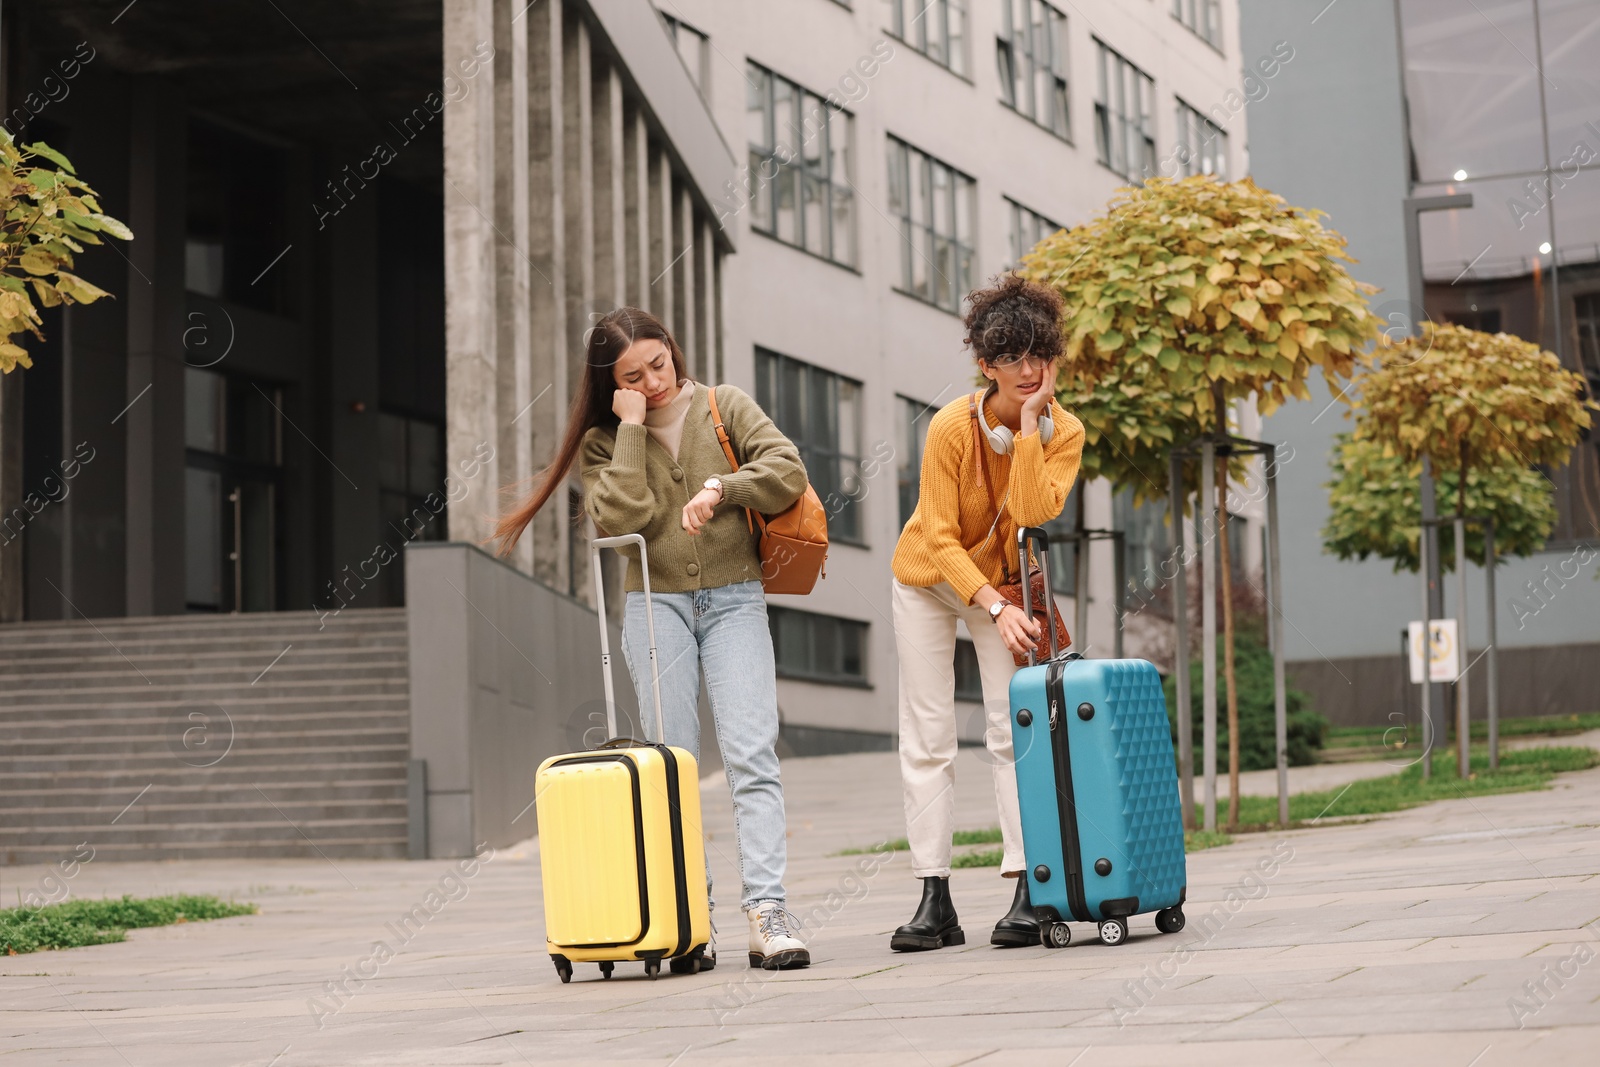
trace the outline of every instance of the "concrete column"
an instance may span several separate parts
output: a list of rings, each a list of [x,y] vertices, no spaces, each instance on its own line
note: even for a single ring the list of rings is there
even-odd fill
[[[593,69],[593,140],[595,259],[595,292],[596,310],[611,310],[626,301],[627,267],[625,192],[625,124],[623,101],[624,92],[620,76],[613,64],[597,58]]]
[[[676,253],[672,247],[674,238],[673,217],[673,183],[670,157],[664,148],[653,148],[649,155],[648,221],[650,245],[650,265],[647,309],[654,313],[672,329],[673,283],[671,272],[667,269]]]
[[[530,281],[531,386],[535,400],[520,424],[527,424],[531,430],[532,470],[541,471],[554,459],[565,424],[566,401],[570,394],[565,295],[566,274],[564,60],[562,41],[563,4],[543,2],[526,13],[528,62],[528,195],[530,238],[528,248],[535,272]],[[524,539],[531,545],[533,575],[556,588],[567,589],[567,551],[569,532],[564,502],[558,500],[535,517]]]
[[[127,408],[116,417],[126,436],[126,612],[131,616],[181,613],[185,606],[184,537],[185,478],[184,429],[184,243],[186,143],[183,98],[160,84],[140,78],[133,83],[130,122],[129,200],[126,221],[138,238],[124,250],[131,264],[121,296],[126,306],[128,357],[123,405]]]
[[[626,256],[626,302],[633,306],[643,307],[649,300],[650,237],[648,224],[649,172],[649,142],[648,129],[642,113],[634,102],[625,102],[624,132],[625,136],[623,166]]]
[[[566,228],[566,287],[567,328],[566,349],[569,367],[569,392],[581,378],[583,354],[582,336],[591,323],[590,314],[595,308],[595,245],[593,155],[592,148],[594,133],[591,82],[591,47],[587,25],[572,7],[566,9],[564,22],[562,96],[564,119],[564,216]]]
[[[446,395],[446,460],[451,472],[471,469],[475,460],[482,462],[476,477],[465,482],[465,496],[449,508],[449,539],[477,543],[486,536],[498,508],[499,467],[497,460],[482,461],[473,451],[497,408],[498,360],[495,218],[496,211],[495,92],[476,92],[444,108],[444,164]],[[447,64],[470,54],[479,42],[495,40],[493,0],[443,0],[443,58]]]
[[[703,365],[698,344],[698,333],[695,327],[696,292],[694,282],[695,211],[691,192],[686,182],[676,185],[674,200],[674,260],[669,270],[674,280],[674,295],[673,314],[675,335],[684,353],[691,375],[697,378],[703,377]]]
[[[710,384],[720,384],[716,355],[720,334],[720,323],[717,318],[717,303],[714,289],[716,278],[716,261],[715,224],[709,217],[701,216],[697,224],[698,236],[694,253],[697,320],[697,336],[699,344],[702,380]]]
[[[494,11],[494,58],[493,62],[495,165],[495,232],[497,387],[494,435],[482,433],[484,441],[493,441],[497,454],[499,482],[494,486],[525,484],[533,474],[533,436],[526,421],[534,394],[531,355],[530,263],[528,22],[517,14],[525,6],[515,0],[496,0]],[[534,553],[532,539],[526,536],[518,542],[510,561],[524,573],[531,571]]]

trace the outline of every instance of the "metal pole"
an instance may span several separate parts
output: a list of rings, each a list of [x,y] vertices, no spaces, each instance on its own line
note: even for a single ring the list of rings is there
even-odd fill
[[[1444,617],[1440,543],[1436,517],[1435,484],[1431,474],[1431,460],[1425,455],[1422,460],[1421,507],[1426,550],[1423,571],[1426,595],[1424,618],[1426,632],[1430,634],[1426,641],[1425,661],[1429,666],[1425,674],[1428,691],[1425,706],[1429,710],[1431,738],[1436,741],[1446,738],[1448,733],[1448,712],[1443,683],[1432,682],[1431,674],[1431,632],[1427,630],[1427,622]]]
[[[1216,631],[1215,474],[1214,470],[1215,442],[1209,438],[1201,446],[1201,502],[1197,510],[1197,516],[1212,516],[1209,523],[1202,521],[1199,532],[1201,553],[1202,581],[1202,640],[1201,647],[1203,692],[1202,710],[1204,797],[1204,830],[1216,830],[1216,774],[1217,722]]]
[[[1189,641],[1187,609],[1187,571],[1182,457],[1174,452],[1170,459],[1169,507],[1172,527],[1173,561],[1175,570],[1173,596],[1175,640],[1174,665],[1177,710],[1178,764],[1180,783],[1180,800],[1185,828],[1195,829]]]
[[[1432,771],[1432,749],[1434,737],[1434,724],[1431,707],[1432,684],[1431,679],[1431,646],[1428,529],[1425,525],[1419,533],[1419,574],[1420,580],[1422,628],[1421,638],[1423,663],[1421,689],[1421,730],[1423,743],[1422,774],[1424,780],[1430,779]],[[1427,479],[1427,461],[1424,457],[1424,500],[1431,496],[1431,481]]]
[[[1276,755],[1279,823],[1286,828],[1289,823],[1289,807],[1285,669],[1282,608],[1281,565],[1275,447],[1268,444],[1266,454],[1268,552],[1267,569],[1269,627],[1272,637],[1274,684]]]
[[[1495,524],[1491,517],[1483,520],[1485,547],[1487,616],[1487,704],[1489,767],[1493,771],[1499,767],[1497,649],[1497,638],[1495,576],[1496,559],[1495,550]]]
[[[1113,656],[1119,660],[1124,657],[1125,590],[1126,584],[1125,539],[1123,531],[1114,531],[1112,535],[1114,583],[1113,607],[1115,626],[1113,644]]]
[[[1458,513],[1454,521],[1458,596],[1457,613],[1458,652],[1462,666],[1456,681],[1459,778],[1466,780],[1469,776],[1470,717],[1469,698],[1469,653],[1467,599],[1467,559],[1464,518]],[[1464,482],[1467,473],[1464,469],[1460,474]]]
[[[1089,627],[1088,617],[1089,595],[1089,567],[1090,537],[1086,531],[1080,530],[1076,536],[1074,597],[1075,601],[1075,622],[1074,645],[1080,654],[1087,655],[1088,644],[1086,640]]]

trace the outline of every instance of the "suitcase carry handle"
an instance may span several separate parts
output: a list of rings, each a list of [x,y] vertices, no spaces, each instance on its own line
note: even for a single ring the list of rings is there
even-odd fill
[[[1049,560],[1049,535],[1044,529],[1037,527],[1022,527],[1018,532],[1019,568],[1023,573],[1022,585],[1022,609],[1026,617],[1032,618],[1031,592],[1032,582],[1027,572],[1028,544],[1030,540],[1037,541],[1042,550],[1038,555],[1046,597],[1053,596],[1053,584],[1050,579]],[[1059,654],[1059,643],[1054,610],[1047,610],[1050,659],[1054,660]],[[1030,645],[1028,656],[1029,667],[1036,665],[1036,651],[1034,646]]]
[[[642,535],[636,533],[591,540],[592,572],[594,576],[601,640],[602,665],[608,730],[612,737],[603,747],[610,747],[613,741],[627,740],[616,737],[618,729],[615,712],[615,698],[605,606],[604,584],[600,561],[600,549],[633,544],[638,546],[646,612],[652,687],[659,744],[666,744],[661,698],[646,543]]]

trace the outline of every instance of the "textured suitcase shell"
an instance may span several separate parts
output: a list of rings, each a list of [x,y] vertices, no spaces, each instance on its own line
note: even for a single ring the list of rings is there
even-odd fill
[[[650,746],[560,755],[543,761],[536,775],[537,816],[548,951],[576,963],[676,957],[708,943],[710,931],[697,765],[687,749]],[[682,833],[673,834],[670,798],[676,795]],[[667,751],[675,758],[676,767],[668,768]]]
[[[1186,889],[1186,862],[1174,753],[1160,676],[1152,664],[1142,660],[1074,660],[1023,668],[1014,675],[1010,686],[1013,737],[1030,899],[1045,918],[1051,908],[1061,920],[1094,921],[1160,910],[1183,903]],[[1053,717],[1066,733],[1070,782],[1059,781],[1056,752],[1050,725]],[[1079,855],[1069,857],[1062,826],[1063,815],[1073,816]],[[1061,689],[1052,708],[1050,680],[1059,675]],[[1098,873],[1095,863],[1103,858],[1109,865],[1108,873]]]

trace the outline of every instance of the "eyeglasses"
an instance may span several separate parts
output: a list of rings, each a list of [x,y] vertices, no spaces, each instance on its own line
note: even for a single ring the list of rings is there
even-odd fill
[[[1052,361],[1049,357],[1038,356],[1030,353],[1019,354],[1013,353],[999,354],[988,361],[991,367],[1012,369],[1016,367],[1020,362],[1025,361],[1034,368],[1040,370],[1045,370]]]

